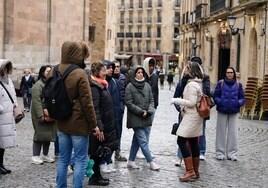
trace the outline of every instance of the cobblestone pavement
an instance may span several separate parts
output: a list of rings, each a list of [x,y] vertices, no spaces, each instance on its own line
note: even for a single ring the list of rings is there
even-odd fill
[[[243,119],[239,119],[239,153],[237,162],[227,161],[217,161],[215,157],[215,132],[216,112],[214,108],[212,112],[211,120],[207,121],[207,149],[206,160],[200,162],[200,169],[201,177],[199,180],[188,183],[181,183],[178,178],[184,171],[184,167],[175,167],[176,153],[177,148],[176,141],[176,137],[170,134],[172,124],[177,120],[177,113],[173,106],[169,105],[174,92],[173,90],[160,90],[160,104],[157,110],[151,133],[150,146],[156,161],[162,167],[159,172],[150,171],[149,166],[144,159],[137,159],[137,164],[143,168],[136,170],[126,169],[126,162],[114,162],[118,172],[110,174],[104,174],[105,178],[110,178],[110,185],[106,187],[143,188],[148,188],[152,187],[159,188],[168,187],[166,188],[185,187],[185,188],[206,187],[268,187],[268,125],[267,121],[263,121]],[[0,175],[0,187],[11,188],[24,188],[55,187],[55,169],[56,163],[40,165],[33,165],[30,161],[32,153],[32,143],[33,131],[31,121],[30,113],[26,113],[26,117],[22,122],[17,125],[17,129],[19,142],[19,148],[6,149],[5,160],[6,167],[12,169],[12,173],[8,175]],[[126,129],[124,122],[124,127],[122,141],[122,152],[128,157],[133,131]],[[71,188],[72,176],[68,176],[68,184]],[[84,187],[89,187],[87,184],[89,178],[85,178]],[[53,143],[50,150],[53,154]],[[20,105],[22,103],[21,97],[19,98]]]

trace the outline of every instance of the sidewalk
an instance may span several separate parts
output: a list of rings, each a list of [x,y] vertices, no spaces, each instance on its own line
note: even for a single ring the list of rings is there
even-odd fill
[[[239,119],[239,143],[238,162],[226,161],[217,161],[215,157],[215,134],[216,112],[214,107],[211,116],[211,120],[207,121],[207,127],[206,131],[207,137],[207,149],[206,160],[200,162],[200,179],[190,183],[181,183],[178,177],[184,173],[184,167],[175,167],[174,164],[176,157],[177,148],[176,141],[176,136],[170,134],[172,125],[177,119],[177,113],[175,109],[170,103],[174,90],[168,90],[167,84],[164,90],[160,90],[160,104],[157,110],[151,133],[150,142],[150,146],[156,161],[162,169],[158,172],[150,171],[149,166],[144,159],[137,159],[137,164],[143,168],[136,170],[131,170],[126,167],[126,162],[114,162],[118,172],[106,175],[105,173],[103,177],[110,178],[110,187],[116,188],[120,187],[129,188],[149,188],[153,187],[158,188],[169,187],[167,188],[184,187],[243,187],[267,187],[268,181],[268,146],[268,125],[267,121],[263,121],[243,119]],[[5,160],[5,165],[13,171],[10,175],[0,175],[0,187],[7,188],[19,187],[24,188],[51,187],[55,187],[56,167],[56,163],[40,165],[40,166],[31,164],[33,130],[31,120],[30,113],[26,113],[26,117],[22,122],[17,125],[17,129],[19,142],[19,148],[6,149]],[[122,151],[128,158],[133,131],[126,128],[124,123],[122,142]],[[72,176],[69,176],[68,183],[71,188]],[[85,178],[84,186],[87,187],[88,178]],[[53,153],[53,143],[49,152]],[[22,99],[18,98],[21,105]],[[124,117],[124,122],[126,121],[126,117]]]

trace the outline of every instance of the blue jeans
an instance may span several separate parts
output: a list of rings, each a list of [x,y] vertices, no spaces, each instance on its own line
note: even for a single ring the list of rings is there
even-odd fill
[[[60,152],[59,159],[57,165],[57,179],[56,177],[57,188],[66,188],[67,186],[67,168],[70,163],[72,153],[73,150],[74,152],[73,158],[74,162],[73,185],[74,188],[82,188],[83,186],[83,182],[87,165],[88,153],[88,136],[75,136],[63,133],[64,132],[57,131],[58,138],[59,142],[59,148]]]
[[[132,143],[130,151],[129,160],[131,161],[135,161],[136,155],[138,151],[139,148],[141,148],[142,152],[145,157],[148,163],[153,161],[149,147],[149,138],[151,127],[147,127],[145,128],[133,128],[134,133],[132,141]]]
[[[59,144],[58,137],[56,134],[56,139],[54,143],[54,154],[55,156],[59,156]]]
[[[201,136],[200,137],[199,143],[200,155],[205,155],[206,149],[206,139],[205,135],[206,121],[203,121],[203,135]]]

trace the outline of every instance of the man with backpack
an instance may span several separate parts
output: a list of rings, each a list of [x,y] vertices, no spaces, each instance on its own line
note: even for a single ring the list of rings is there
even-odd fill
[[[57,74],[64,75],[64,73],[71,65],[76,65],[77,67],[71,71],[63,80],[65,88],[72,105],[72,110],[70,115],[62,119],[56,119],[56,124],[58,129],[57,133],[59,142],[59,147],[60,151],[59,158],[57,165],[57,175],[56,182],[58,188],[67,187],[67,168],[70,162],[72,151],[74,151],[74,156],[73,158],[74,162],[73,187],[83,187],[83,182],[87,164],[88,156],[88,143],[89,133],[93,132],[98,138],[100,134],[99,128],[97,126],[96,118],[88,78],[84,70],[85,66],[84,60],[89,56],[89,46],[84,42],[66,41],[62,46],[61,62],[58,66],[54,68],[53,72],[57,69]],[[64,107],[64,103],[58,103],[58,106],[63,105]],[[57,103],[56,98],[53,102]],[[54,77],[55,73],[52,73]]]

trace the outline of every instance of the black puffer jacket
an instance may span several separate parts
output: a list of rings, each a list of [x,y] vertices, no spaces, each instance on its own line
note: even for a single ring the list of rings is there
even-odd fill
[[[104,140],[103,145],[108,147],[113,151],[117,149],[118,147],[118,141],[116,135],[116,130],[114,122],[114,114],[113,110],[112,101],[109,91],[105,88],[99,83],[95,81],[90,79],[90,83],[92,94],[93,102],[95,110],[97,121],[97,126],[99,127],[100,131],[104,131],[105,142]],[[90,142],[90,149],[89,154],[93,155],[101,143],[95,138],[95,136],[91,135]]]

